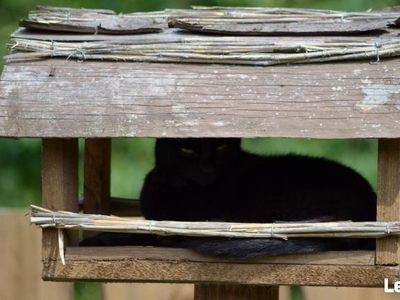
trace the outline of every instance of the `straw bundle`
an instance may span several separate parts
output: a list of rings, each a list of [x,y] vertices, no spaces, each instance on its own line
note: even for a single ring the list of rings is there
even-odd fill
[[[128,21],[122,26],[114,26],[114,33],[123,33],[130,30],[130,26],[141,26],[139,21],[148,20],[148,24],[155,23],[161,24],[163,21],[155,22],[155,20],[164,20],[164,26],[157,27],[160,29],[168,27],[168,25],[189,30],[207,32],[231,34],[235,35],[240,34],[258,35],[271,34],[321,33],[329,34],[365,32],[384,29],[388,24],[394,25],[399,16],[397,12],[346,12],[326,10],[277,8],[243,8],[221,7],[204,7],[198,6],[188,10],[171,9],[163,11],[153,12],[124,14],[116,15],[114,11],[104,10],[75,9],[38,6],[35,11],[30,12],[28,20],[22,20],[20,25],[30,28],[53,30],[61,29],[71,32],[93,32],[93,30],[86,31],[85,27],[99,26],[100,29],[110,22]]]
[[[153,221],[138,219],[123,218],[110,216],[82,214],[61,211],[55,212],[31,205],[31,223],[44,228],[51,227],[61,229],[77,229],[81,230],[136,233],[146,234],[167,235],[204,236],[238,238],[281,238],[286,239],[298,237],[305,238],[329,237],[340,238],[379,238],[394,235],[398,236],[400,233],[400,222],[334,222],[312,223],[274,223],[270,224],[242,223],[208,222]]]
[[[135,34],[142,33],[159,32],[168,27],[166,14],[156,14],[152,15],[146,14],[135,14],[134,16],[124,15],[116,15],[114,11],[109,10],[89,9],[58,8],[54,7],[38,6],[35,11],[30,12],[28,20],[20,20],[20,26],[25,27],[30,29],[52,31],[64,32],[85,33],[98,34],[96,33],[117,34]]]
[[[5,57],[10,62],[14,61],[58,57],[70,59],[154,62],[237,64],[266,66],[280,64],[315,63],[354,60],[367,60],[378,61],[383,58],[400,56],[400,38],[395,29],[391,29],[386,25],[398,26],[398,13],[348,13],[317,10],[283,9],[264,9],[200,8],[189,10],[166,10],[162,12],[139,13],[120,15],[99,11],[43,8],[31,13],[28,20],[21,21],[21,25],[31,30],[19,30],[12,35],[11,54]],[[355,35],[366,32],[374,32],[374,35]],[[215,34],[203,34],[208,31]],[[55,31],[63,31],[62,35]],[[133,33],[147,33],[139,35]]]
[[[394,24],[396,19],[399,17],[398,13],[364,12],[359,13],[355,12],[348,13],[339,11],[304,9],[270,8],[251,8],[197,7],[196,13],[187,12],[188,16],[178,16],[177,12],[172,12],[174,25],[175,27],[184,29],[209,33],[218,33],[238,35],[238,34],[251,35],[270,35],[323,34],[328,35],[345,34],[365,32],[381,30],[390,24]]]
[[[400,37],[385,37],[374,39],[362,36],[355,38],[344,37],[340,38],[302,37],[240,37],[197,36],[190,34],[178,33],[176,29],[170,29],[156,35],[125,36],[114,39],[107,36],[96,36],[97,40],[87,41],[66,40],[68,36],[62,36],[63,40],[54,36],[40,39],[34,36],[27,38],[25,31],[20,31],[14,34],[12,49],[12,54],[5,58],[9,61],[37,58],[63,57],[68,59],[130,61],[153,62],[217,63],[226,64],[258,65],[263,66],[293,63],[307,63],[367,59],[375,61],[385,57],[400,56]]]

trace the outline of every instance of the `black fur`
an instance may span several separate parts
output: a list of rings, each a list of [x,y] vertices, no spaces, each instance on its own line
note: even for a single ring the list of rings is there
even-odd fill
[[[366,180],[355,171],[345,166],[327,159],[293,155],[275,156],[260,156],[244,152],[240,148],[240,139],[188,138],[190,139],[158,139],[156,145],[156,166],[147,176],[140,197],[141,208],[146,219],[159,220],[247,222],[286,222],[316,220],[330,220],[374,221],[376,217],[376,195]],[[232,257],[248,257],[337,250],[373,249],[375,243],[371,240],[345,239],[290,239],[286,241],[281,239],[239,239],[183,237],[151,238],[140,235],[130,235],[125,244],[154,245],[189,248],[205,254]],[[121,244],[116,235],[108,234],[104,243],[99,241],[89,244]]]

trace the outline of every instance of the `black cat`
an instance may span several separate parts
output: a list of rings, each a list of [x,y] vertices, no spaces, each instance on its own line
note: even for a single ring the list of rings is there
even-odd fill
[[[350,220],[355,221],[374,221],[376,217],[376,195],[366,180],[352,169],[327,159],[294,155],[272,156],[261,156],[244,152],[240,147],[240,138],[196,138],[176,139],[158,139],[156,143],[156,167],[147,175],[140,197],[141,210],[146,219],[157,220],[202,221],[251,222],[270,223],[274,222]],[[334,250],[374,249],[374,241],[357,239],[303,239],[295,238],[287,240],[277,239],[238,239],[199,237],[165,237],[104,233],[83,242],[84,245],[154,245],[189,248],[202,253],[230,257],[248,257]]]

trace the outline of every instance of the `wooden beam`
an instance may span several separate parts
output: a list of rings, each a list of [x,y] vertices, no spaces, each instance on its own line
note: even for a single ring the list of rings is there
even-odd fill
[[[279,300],[279,286],[267,286],[245,285],[206,285],[195,285],[194,296],[194,300],[240,300],[244,299],[253,300]]]
[[[110,207],[109,214],[124,217],[133,217],[142,216],[142,214],[140,210],[140,204],[138,199],[119,198],[117,197],[110,197]],[[84,198],[80,198],[79,201],[79,210],[83,210],[84,204]]]
[[[138,247],[126,246],[124,247],[69,247],[66,249],[67,261],[83,261],[91,259],[98,261],[115,261],[136,259],[141,260],[172,261],[179,261],[207,263],[231,263],[235,264],[239,263],[256,264],[289,264],[304,265],[308,264],[319,265],[345,265],[374,266],[375,254],[373,251],[334,251],[309,254],[303,254],[276,256],[247,259],[229,259],[203,255],[187,249],[166,248],[158,247]]]
[[[87,61],[80,64],[70,60],[49,59],[31,62],[5,64],[0,85],[0,136],[30,137],[84,137],[88,138],[105,137],[287,137],[310,138],[400,138],[400,100],[399,85],[400,59],[381,61],[378,65],[367,62],[356,62],[287,66],[255,67],[231,65],[209,65],[112,62]],[[49,76],[49,72],[55,69],[55,76]]]
[[[380,139],[378,149],[378,192],[377,221],[400,221],[400,139]],[[377,246],[376,263],[380,265],[400,265],[400,237],[388,237],[386,238],[377,240]]]
[[[65,210],[74,212],[78,211],[78,139],[64,139],[50,138],[42,140],[42,204],[45,208],[56,211],[61,210]],[[45,267],[50,260],[57,259],[58,253],[57,230],[53,229],[43,229],[43,259]],[[77,232],[67,232],[66,245],[78,245],[78,237]]]
[[[332,252],[310,255],[299,255],[276,257],[248,260],[229,260],[199,255],[185,249],[181,249],[142,247],[67,247],[66,252],[66,265],[62,265],[60,261],[53,260],[48,262],[44,270],[44,279],[55,281],[88,280],[115,282],[155,282],[209,284],[226,284],[273,285],[308,285],[331,286],[369,286],[382,287],[384,278],[388,278],[391,283],[400,280],[400,266],[374,266],[374,252]]]
[[[110,179],[111,157],[111,139],[85,139],[84,162],[84,191],[83,212],[90,214],[101,214],[106,215],[110,214]],[[94,235],[97,233],[85,231],[84,233],[84,237],[89,237]]]
[[[111,153],[111,139],[86,139],[85,142],[84,165],[84,194],[83,209],[84,213],[93,214],[110,214],[110,175]]]

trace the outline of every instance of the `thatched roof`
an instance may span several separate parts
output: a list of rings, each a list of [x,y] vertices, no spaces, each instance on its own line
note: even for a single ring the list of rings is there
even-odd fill
[[[350,13],[333,11],[302,9],[252,8],[197,8],[189,10],[167,10],[158,12],[123,14],[118,15],[109,10],[95,10],[39,7],[36,11],[31,12],[29,18],[20,22],[22,28],[13,34],[8,61],[50,57],[62,57],[86,60],[102,60],[160,62],[180,62],[264,65],[337,61],[360,59],[375,60],[400,55],[400,39],[398,32],[400,12],[376,12]]]
[[[25,137],[217,137],[289,137],[312,138],[400,138],[400,98],[399,81],[400,59],[388,59],[400,55],[399,12],[379,12],[351,13],[315,10],[248,8],[204,8],[118,15],[111,11],[40,7],[21,22],[21,28],[13,34],[0,85],[0,136]]]

